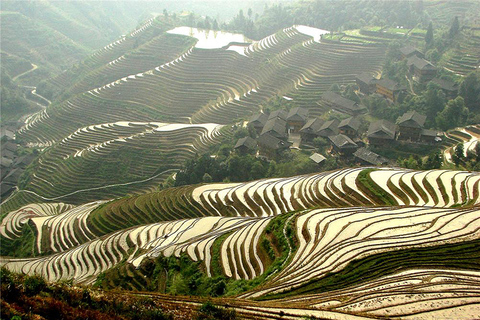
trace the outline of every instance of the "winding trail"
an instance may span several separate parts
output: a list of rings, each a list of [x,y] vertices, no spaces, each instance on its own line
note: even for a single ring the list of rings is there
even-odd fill
[[[38,66],[32,63],[31,62],[32,68],[18,75],[13,78],[12,77],[12,81],[16,81],[18,78],[23,76],[31,72],[32,72],[38,68]]]

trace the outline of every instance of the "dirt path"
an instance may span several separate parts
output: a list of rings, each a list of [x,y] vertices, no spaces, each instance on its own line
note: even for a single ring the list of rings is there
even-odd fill
[[[31,62],[32,68],[18,75],[13,78],[12,77],[12,81],[16,81],[19,77],[24,76],[24,75],[29,73],[32,72],[38,68],[38,66],[32,63]]]

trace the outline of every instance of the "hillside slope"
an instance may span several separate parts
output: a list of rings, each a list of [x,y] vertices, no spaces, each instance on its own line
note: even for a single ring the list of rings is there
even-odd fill
[[[416,171],[383,168],[375,170],[348,169],[320,174],[233,184],[214,184],[165,190],[161,192],[107,202],[95,202],[75,207],[59,203],[27,206],[4,217],[1,225],[2,249],[23,247],[23,254],[37,257],[13,258],[1,257],[1,264],[12,270],[29,274],[41,274],[51,281],[67,279],[108,288],[118,287],[141,290],[152,290],[180,294],[238,295],[245,299],[263,299],[268,306],[281,306],[284,300],[270,300],[294,296],[292,305],[301,309],[318,306],[322,309],[354,315],[379,316],[395,315],[399,317],[449,313],[461,307],[465,316],[471,315],[480,302],[477,294],[479,287],[480,253],[478,249],[480,174],[442,170]],[[421,287],[416,279],[430,278]],[[167,270],[168,278],[157,270]]]

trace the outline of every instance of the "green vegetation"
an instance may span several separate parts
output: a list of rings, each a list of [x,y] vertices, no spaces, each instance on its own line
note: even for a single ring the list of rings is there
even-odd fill
[[[38,276],[28,276],[16,274],[1,267],[1,272],[2,319],[36,319],[40,317],[47,319],[63,319],[67,320],[86,319],[104,320],[109,319],[129,319],[133,320],[142,319],[173,320],[172,310],[149,298],[137,297],[125,295],[121,296],[109,293],[98,294],[93,290],[85,288],[72,288],[71,283],[65,282],[50,284]],[[196,315],[192,312],[191,316]]]
[[[227,296],[234,296],[252,289],[264,283],[267,278],[278,271],[293,258],[297,245],[294,228],[295,218],[295,212],[279,215],[271,220],[259,240],[258,253],[261,258],[266,271],[252,280],[236,280],[225,276],[221,262],[220,249],[225,240],[230,234],[223,235],[215,240],[211,249],[211,277],[207,276],[203,262],[192,261],[185,253],[178,258],[173,256],[165,257],[161,255],[157,258],[145,260],[138,270],[124,262],[101,274],[97,279],[95,287],[106,289],[119,288],[129,290],[144,290],[153,291],[175,295],[189,295],[214,297]]]
[[[390,205],[393,206],[398,205],[395,199],[388,193],[377,185],[370,176],[370,172],[375,171],[375,169],[365,169],[360,172],[357,178],[358,186],[360,189],[372,198],[378,203],[382,203],[386,205]]]
[[[202,304],[201,308],[200,306],[199,312],[196,319],[199,320],[211,320],[215,319],[224,320],[232,320],[237,319],[235,310],[233,309],[227,309],[213,305],[210,301],[206,303]]]
[[[330,291],[351,286],[369,281],[405,270],[424,267],[433,268],[448,268],[459,269],[480,270],[480,240],[473,240],[471,241],[425,247],[409,248],[380,253],[368,256],[351,262],[339,272],[328,274],[322,278],[313,280],[308,283],[290,291],[265,297],[261,300],[282,298],[304,294],[310,294]]]

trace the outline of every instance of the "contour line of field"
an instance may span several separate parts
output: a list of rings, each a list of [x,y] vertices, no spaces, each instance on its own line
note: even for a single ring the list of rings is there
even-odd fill
[[[33,191],[29,190],[18,190],[18,189],[8,198],[3,202],[1,204],[5,203],[10,199],[12,195],[22,192],[33,194],[43,199],[44,200],[50,201],[55,200],[69,196],[77,193],[94,190],[104,189],[112,187],[128,185],[145,182],[149,181],[165,173],[170,172],[175,172],[178,170],[174,169],[169,169],[164,171],[163,171],[149,178],[141,180],[133,181],[125,183],[121,183],[102,186],[78,190],[75,191],[67,194],[52,198],[48,198],[40,195]]]

